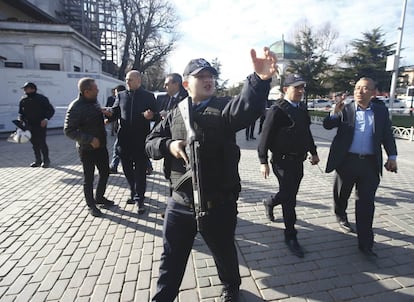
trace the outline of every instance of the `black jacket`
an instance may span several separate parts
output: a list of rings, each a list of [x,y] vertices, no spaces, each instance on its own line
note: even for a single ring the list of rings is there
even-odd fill
[[[66,115],[64,125],[64,132],[66,136],[76,141],[77,147],[82,150],[93,150],[93,148],[90,144],[93,138],[95,137],[99,139],[101,148],[106,147],[106,133],[103,114],[102,114],[100,105],[97,100],[89,100],[80,95],[79,97],[70,103]]]
[[[313,155],[317,154],[313,137],[309,127],[311,122],[309,115],[305,107],[301,102],[298,108],[294,108],[287,100],[277,100],[275,105],[274,105],[267,111],[258,147],[258,156],[261,164],[268,163],[268,149],[274,154],[290,154],[288,153],[304,155],[309,152]]]
[[[154,95],[141,87],[134,91],[124,91],[120,92],[112,108],[113,112],[113,117],[110,119],[119,119],[118,142],[118,151],[121,157],[128,157],[132,158],[145,156],[145,139],[150,131],[150,121],[146,119],[143,115],[144,112],[149,109],[155,113],[157,113],[156,103]]]
[[[230,100],[219,99],[212,97],[206,106],[199,112],[194,113],[195,130],[202,133],[202,137],[200,149],[200,160],[202,168],[203,192],[209,195],[220,193],[238,193],[240,189],[240,180],[238,172],[238,165],[240,157],[240,150],[236,143],[235,132],[245,128],[258,118],[264,109],[270,87],[270,80],[263,82],[255,73],[247,78],[240,95]],[[171,180],[175,189],[180,176],[184,175],[186,168],[183,160],[172,157],[169,151],[169,144],[174,140],[186,140],[186,132],[179,108],[175,108],[168,116],[155,127],[146,140],[146,152],[152,159],[171,158]],[[192,195],[191,186],[183,186],[182,192],[191,199]]]
[[[337,133],[333,140],[331,145],[326,168],[326,172],[331,172],[341,165],[345,158],[352,143],[354,135],[356,110],[354,101],[352,103],[345,105],[344,109],[339,114],[338,118],[332,118],[328,115],[323,122],[323,127],[329,130],[337,127]],[[392,125],[387,107],[381,104],[371,103],[370,105],[374,115],[374,129],[373,140],[374,151],[377,162],[377,170],[378,174],[382,174],[382,162],[383,162],[381,145],[383,145],[387,155],[397,155],[397,150],[394,137],[392,131]]]
[[[186,90],[180,90],[177,96],[172,104],[169,104],[170,96],[167,94],[157,96],[157,104],[158,112],[163,111],[167,111],[171,110],[175,108],[179,102],[188,96],[188,94]],[[169,108],[167,108],[168,106],[169,105]]]
[[[21,98],[19,105],[19,119],[23,121],[30,127],[40,127],[41,120],[52,118],[55,112],[54,107],[50,103],[47,97],[43,95],[36,93],[32,93],[26,94]]]

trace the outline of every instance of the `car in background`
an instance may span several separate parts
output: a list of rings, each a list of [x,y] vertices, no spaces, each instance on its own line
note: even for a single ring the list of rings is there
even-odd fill
[[[407,110],[406,102],[400,99],[396,98],[393,102],[392,111],[396,113],[405,113],[403,112]],[[389,98],[382,96],[377,96],[376,98],[384,103],[387,108],[389,108],[390,104],[390,102]]]
[[[308,103],[308,108],[321,109],[322,109],[326,110],[331,108],[333,104],[334,103],[330,100],[320,99],[317,99],[313,100],[309,100]]]
[[[398,99],[394,99],[393,104],[393,108],[404,108],[406,107],[405,102],[401,101],[403,100]],[[389,99],[385,99],[387,100],[384,100],[384,102],[387,107],[389,107],[390,103],[389,105]]]

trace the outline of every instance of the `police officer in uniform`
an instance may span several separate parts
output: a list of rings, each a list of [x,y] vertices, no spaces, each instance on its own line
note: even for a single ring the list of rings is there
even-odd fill
[[[201,190],[208,203],[208,213],[203,219],[201,234],[211,251],[217,268],[219,277],[224,286],[221,301],[238,301],[239,289],[241,282],[234,239],[237,216],[237,200],[241,188],[238,167],[240,151],[236,143],[236,132],[245,128],[260,116],[264,109],[270,87],[271,76],[276,72],[276,57],[269,49],[264,48],[264,58],[257,58],[254,49],[251,53],[255,73],[248,76],[240,95],[227,101],[214,97],[216,70],[204,59],[191,60],[185,69],[183,84],[193,103],[194,128],[200,138],[200,159],[202,178]],[[173,189],[172,198],[168,199],[163,228],[163,243],[164,249],[161,257],[160,272],[155,296],[152,301],[175,301],[185,271],[185,267],[197,232],[197,225],[192,206],[193,194],[191,176],[185,177],[187,156],[184,150],[187,135],[180,109],[176,107],[169,115],[157,125],[147,138],[146,145],[147,154],[154,159],[171,158],[171,178]]]
[[[261,165],[260,170],[265,179],[269,176],[268,154],[268,150],[272,151],[271,165],[279,183],[279,192],[264,200],[266,215],[270,221],[274,221],[273,207],[281,203],[285,227],[285,242],[292,253],[300,258],[304,257],[304,252],[297,240],[297,232],[295,228],[296,216],[295,208],[296,204],[296,197],[303,174],[303,162],[306,158],[308,151],[312,155],[310,160],[313,165],[317,164],[319,160],[313,138],[310,129],[310,119],[305,105],[300,102],[304,93],[305,81],[299,75],[291,74],[286,77],[283,88],[285,96],[284,99],[280,99],[268,110],[264,124],[258,147],[258,154]]]

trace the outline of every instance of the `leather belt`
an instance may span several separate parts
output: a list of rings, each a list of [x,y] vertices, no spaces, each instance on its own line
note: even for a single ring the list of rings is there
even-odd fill
[[[304,160],[306,156],[305,154],[295,153],[289,153],[285,154],[281,154],[279,155],[281,159],[294,160],[299,160],[297,159]]]
[[[230,201],[235,201],[235,194],[231,193],[226,193],[228,194],[222,194],[219,199],[220,200],[209,200],[207,197],[207,208],[210,209]],[[172,195],[172,199],[176,202],[180,204],[188,207],[192,209],[193,209],[193,205],[189,199],[184,197],[180,194],[173,190]]]
[[[364,154],[350,153],[349,151],[348,155],[352,157],[355,157],[362,160],[374,157],[376,156],[373,154]]]

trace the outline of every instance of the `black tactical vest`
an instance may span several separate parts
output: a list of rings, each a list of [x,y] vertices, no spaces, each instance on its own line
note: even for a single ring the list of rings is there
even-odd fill
[[[309,130],[310,118],[305,108],[301,105],[297,108],[292,106],[285,100],[278,100],[275,106],[279,107],[288,117],[291,121],[290,125],[282,127],[277,133],[275,138],[272,152],[278,154],[306,154],[310,149],[310,144],[311,140]]]
[[[210,197],[216,194],[231,192],[239,193],[240,189],[240,180],[238,172],[238,165],[240,157],[240,150],[236,143],[235,134],[227,125],[221,113],[228,101],[212,98],[201,112],[193,112],[194,127],[197,137],[200,142],[200,153],[201,171],[203,191]],[[173,159],[171,165],[171,179],[174,189],[178,191],[184,191],[188,195],[192,194],[191,179],[188,179],[185,184],[177,188],[178,182],[182,182],[182,176],[187,171],[183,160],[179,160]],[[179,109],[177,108],[173,111],[171,126],[171,134],[173,140],[186,140],[187,133],[185,129],[184,122]]]

